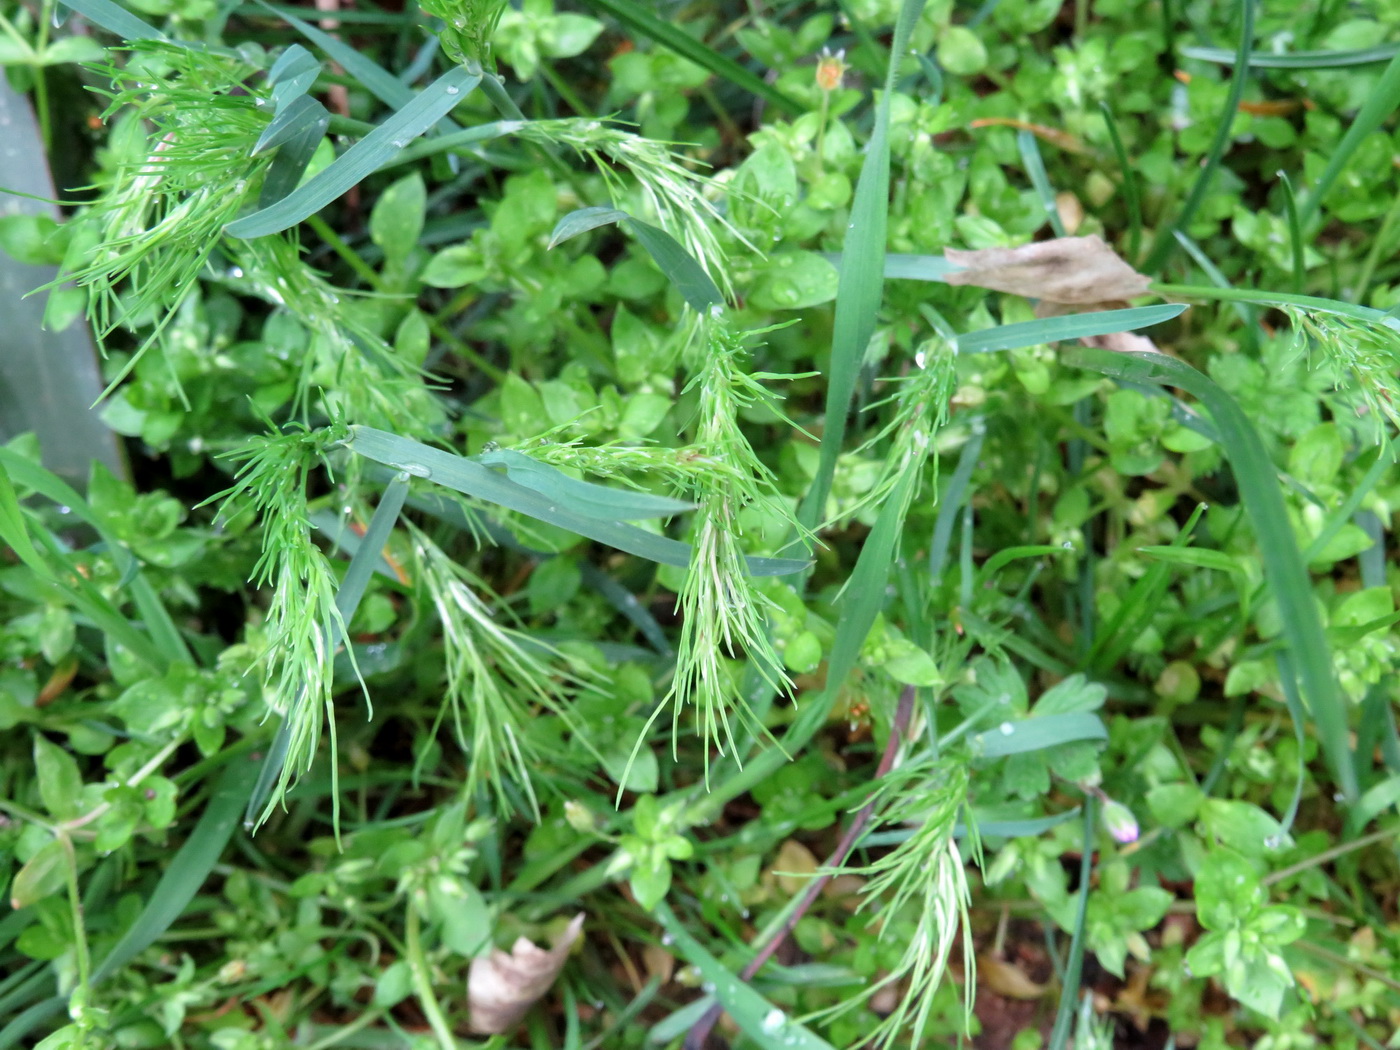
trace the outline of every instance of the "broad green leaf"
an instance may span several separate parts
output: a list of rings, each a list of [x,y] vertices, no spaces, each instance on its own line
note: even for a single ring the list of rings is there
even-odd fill
[[[53,839],[40,848],[15,874],[10,887],[10,905],[15,910],[25,908],[62,890],[66,880],[68,853],[64,843],[58,839]]]
[[[33,747],[34,773],[45,809],[51,816],[60,821],[66,820],[76,815],[83,785],[83,779],[76,762],[68,752],[54,744],[41,734],[35,733]]]

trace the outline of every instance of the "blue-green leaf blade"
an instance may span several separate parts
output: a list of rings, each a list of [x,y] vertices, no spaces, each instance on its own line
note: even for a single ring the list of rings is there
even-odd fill
[[[229,224],[225,231],[232,236],[251,238],[281,232],[320,210],[387,162],[413,139],[422,134],[456,106],[480,81],[480,75],[456,67],[445,73],[316,176],[274,204]]]

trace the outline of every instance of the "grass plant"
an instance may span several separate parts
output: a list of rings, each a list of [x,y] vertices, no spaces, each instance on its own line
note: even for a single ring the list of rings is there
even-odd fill
[[[0,883],[0,1047],[99,1047],[778,1048],[924,1047],[977,1037],[984,1046],[1387,1046],[1400,1005],[1396,575],[1393,563],[1399,270],[1390,260],[1400,181],[1391,163],[1400,64],[1384,4],[1233,5],[873,2],[767,5],[541,0],[321,7],[310,17],[260,3],[0,2],[0,66],[35,105],[63,218],[0,212],[0,252],[24,264],[61,265],[46,317],[92,327],[104,352],[103,418],[129,442],[130,477],[96,465],[82,491],[43,466],[66,421],[0,446]],[[960,282],[957,252],[1092,234],[1141,267],[1140,297],[1058,307]]]

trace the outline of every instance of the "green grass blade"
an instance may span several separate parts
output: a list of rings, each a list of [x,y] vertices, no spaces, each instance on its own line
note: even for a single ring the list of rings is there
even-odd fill
[[[348,626],[353,618],[372,576],[382,556],[392,530],[397,521],[409,491],[408,477],[398,476],[389,482],[366,529],[359,548],[353,556],[337,591],[336,604],[344,623]]]
[[[1291,69],[1295,70],[1341,68],[1387,62],[1400,53],[1400,44],[1387,44],[1370,48],[1350,50],[1311,50],[1277,53],[1251,52],[1248,61],[1250,67],[1258,69]],[[1228,49],[1200,46],[1183,46],[1177,50],[1181,57],[1232,66],[1237,60],[1237,53]]]
[[[170,861],[141,913],[133,924],[96,968],[91,979],[94,985],[110,976],[161,937],[179,917],[194,897],[215,865],[238,824],[244,800],[257,772],[255,763],[239,755],[231,761],[215,785],[204,811],[190,836]]]
[[[713,994],[747,1038],[762,1050],[835,1050],[831,1045],[804,1026],[791,1019],[707,952],[663,900],[653,913],[671,938],[677,952],[699,971],[706,984],[713,986]]]
[[[714,308],[724,306],[723,296],[714,282],[696,259],[666,231],[630,216],[623,223],[646,249],[658,266],[696,313],[707,314]]]
[[[169,40],[165,34],[110,0],[59,0],[64,4],[94,23],[129,42],[144,40],[164,41],[179,46],[190,46],[180,41]]]
[[[1348,709],[1334,681],[1331,657],[1305,565],[1294,539],[1274,467],[1254,427],[1235,401],[1206,376],[1178,360],[1155,354],[1119,354],[1093,349],[1077,349],[1066,357],[1069,363],[1133,381],[1180,387],[1198,399],[1210,413],[1221,434],[1222,446],[1231,464],[1244,508],[1255,530],[1266,577],[1276,601],[1284,635],[1326,757],[1345,797],[1352,802],[1357,797],[1358,783],[1349,744]]]
[[[1175,318],[1183,312],[1183,304],[1165,304],[1152,306],[1069,315],[999,326],[991,329],[960,335],[957,340],[957,351],[962,354],[992,352],[1146,328]]]
[[[1200,248],[1194,241],[1178,230],[1174,233],[1178,242],[1196,264],[1217,287],[1227,289],[1232,287],[1228,278]],[[1243,325],[1242,336],[1246,347],[1252,351],[1257,351],[1259,326],[1255,310],[1249,303],[1237,302],[1232,304]]]
[[[556,468],[522,453],[511,450],[500,450],[481,454],[475,459],[487,467],[503,467],[509,480],[540,493],[547,498],[569,506],[579,513],[606,520],[629,520],[671,516],[697,509],[695,504],[642,492],[610,488],[572,478]]]
[[[883,90],[875,110],[874,123],[854,195],[835,303],[831,356],[826,375],[827,387],[824,424],[816,475],[798,510],[798,520],[806,529],[814,529],[821,520],[845,437],[857,375],[878,319],[883,290],[883,272],[889,200],[890,168],[890,103],[900,62],[908,52],[911,33],[924,7],[924,0],[904,0],[896,23]]]
[[[1157,606],[1171,578],[1171,564],[1167,558],[1156,559],[1129,590],[1112,617],[1097,634],[1085,662],[1091,673],[1104,673],[1115,667],[1157,610]],[[1179,530],[1168,550],[1180,550],[1186,545],[1206,507],[1203,503],[1197,505],[1189,519]]]
[[[970,743],[974,754],[984,758],[994,758],[1037,751],[1071,742],[1086,740],[1106,740],[1108,735],[1106,728],[1098,715],[1080,711],[1032,717],[1014,722],[1007,721],[994,728],[970,737]]]
[[[721,292],[697,260],[666,231],[650,225],[620,210],[604,207],[588,207],[575,210],[560,219],[550,235],[549,248],[590,230],[613,223],[621,224],[631,231],[691,307],[702,315],[724,302]]]
[[[1129,216],[1129,231],[1126,258],[1131,265],[1135,265],[1139,255],[1142,229],[1141,199],[1136,174],[1131,165],[1110,107],[1107,102],[1101,101],[1100,106],[1115,156],[1120,168],[1124,200]]]
[[[1017,132],[1017,143],[1024,169],[1039,197],[1047,219],[1057,237],[1066,237],[1066,232],[1056,204],[1055,192],[1049,180],[1036,137],[1030,131],[1023,129]]]
[[[253,147],[252,153],[256,155],[277,147],[304,133],[309,126],[322,122],[321,131],[325,131],[329,124],[329,115],[321,104],[308,96],[303,95],[293,100],[271,120]]]
[[[627,524],[587,516],[553,502],[537,492],[513,482],[480,463],[393,434],[361,426],[352,427],[345,445],[365,458],[423,477],[463,494],[512,510],[649,560],[682,567],[690,565],[691,547],[687,544],[656,535]],[[782,575],[803,570],[809,562],[797,559],[752,557],[747,559],[748,570],[755,576]]]
[[[89,618],[97,627],[131,650],[134,655],[157,670],[164,671],[169,662],[149,638],[135,627],[90,580],[80,574],[56,570],[53,565],[66,565],[65,553],[46,531],[31,533],[5,466],[0,462],[0,537],[37,576],[58,591],[78,611]]]
[[[596,206],[576,209],[560,218],[551,233],[547,248],[552,249],[561,243],[587,232],[602,226],[620,222],[628,218],[628,213],[613,208]]]
[[[414,97],[413,90],[362,52],[334,36],[299,18],[286,9],[276,9],[258,0],[260,5],[285,20],[319,48],[334,62],[339,65],[357,82],[387,106],[399,109],[410,103]]]
[[[971,437],[960,453],[958,462],[946,488],[939,497],[938,510],[929,549],[929,577],[936,585],[941,580],[953,531],[984,442],[987,428],[985,418],[977,417],[971,424]]]
[[[305,95],[321,72],[321,64],[307,49],[298,44],[293,44],[280,54],[267,74],[271,85],[276,112],[280,114],[285,108]]]
[[[1246,303],[1259,305],[1284,307],[1293,306],[1303,310],[1348,317],[1366,324],[1380,325],[1400,333],[1400,319],[1387,312],[1335,299],[1252,289],[1216,288],[1205,286],[1154,283],[1149,290],[1162,296]]]
[[[480,76],[457,67],[444,74],[309,181],[273,205],[237,220],[225,228],[230,236],[252,238],[280,232],[314,214],[389,161],[412,140],[425,132],[463,100],[480,82]]]
[[[684,32],[681,28],[657,16],[648,7],[630,0],[584,0],[585,6],[610,14],[632,33],[651,39],[740,88],[766,101],[791,118],[805,113],[805,107],[737,62]]]
[[[108,533],[83,496],[55,474],[37,465],[10,449],[0,448],[0,470],[6,471],[12,479],[59,505],[68,507],[74,516],[92,528],[102,539],[119,570],[154,644],[167,662],[193,662],[193,658],[172,618],[152,586],[140,572],[136,560],[121,542]]]
[[[948,274],[962,268],[951,263],[943,255],[917,255],[890,253],[885,256],[884,267],[884,275],[886,279],[901,279],[927,281],[943,281]],[[840,253],[833,253],[826,256],[839,267],[841,258]]]
[[[1229,92],[1218,125],[1215,137],[1193,184],[1188,198],[1174,222],[1161,226],[1142,268],[1143,273],[1156,274],[1170,257],[1176,243],[1172,235],[1175,230],[1186,231],[1205,199],[1227,146],[1249,74],[1249,61],[1253,41],[1256,0],[1239,0],[1238,6],[1241,14],[1241,30]]]
[[[1071,1024],[1076,1012],[1083,959],[1085,929],[1087,921],[1088,900],[1092,882],[1094,847],[1096,836],[1096,798],[1086,792],[1083,810],[1083,830],[1080,869],[1080,876],[1075,919],[1055,1023],[1049,1041],[1048,1050],[1065,1050]]]
[[[269,124],[269,131],[285,117],[289,118],[272,134],[264,134],[253,152],[277,145],[277,152],[264,178],[258,201],[260,209],[270,207],[293,192],[301,181],[330,124],[330,115],[320,102],[304,96],[295,101]]]
[[[1278,175],[1283,187],[1286,218],[1290,236],[1292,290],[1293,294],[1301,294],[1304,286],[1305,272],[1304,238],[1294,192],[1291,183],[1285,172],[1279,170]]]
[[[1378,129],[1400,104],[1400,51],[1396,52],[1340,141],[1331,150],[1326,167],[1314,186],[1305,192],[1300,211],[1300,218],[1303,228],[1311,233],[1318,221],[1321,202],[1350,161],[1363,140]]]

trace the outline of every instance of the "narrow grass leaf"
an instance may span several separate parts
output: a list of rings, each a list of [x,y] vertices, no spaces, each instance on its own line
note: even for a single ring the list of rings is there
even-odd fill
[[[1176,240],[1216,287],[1226,289],[1232,288],[1231,282],[1199,246],[1184,233],[1178,230],[1175,234]],[[1257,352],[1259,329],[1256,312],[1251,304],[1244,302],[1236,302],[1231,304],[1242,322],[1242,337],[1247,348]]]
[[[827,386],[823,430],[816,475],[798,510],[798,520],[806,529],[814,529],[823,516],[837,461],[843,446],[858,372],[877,323],[883,289],[883,272],[889,201],[890,167],[890,107],[900,62],[908,52],[911,33],[923,9],[924,0],[903,0],[895,26],[883,91],[875,108],[874,121],[853,200],[839,275],[834,316],[831,357],[826,376]]]
[[[453,108],[480,83],[480,75],[456,68],[445,73],[312,179],[273,205],[237,220],[226,227],[226,232],[233,236],[251,238],[279,232],[295,225],[336,199],[376,170]]]
[[[1165,304],[1151,306],[1068,315],[1006,325],[957,336],[958,353],[976,353],[993,352],[1147,328],[1175,318],[1185,310],[1183,304]]]
[[[634,626],[658,654],[664,657],[674,657],[674,651],[661,625],[642,602],[629,590],[591,562],[583,561],[580,566],[583,583],[597,591],[622,615]]]
[[[929,577],[936,584],[941,581],[953,530],[959,512],[964,503],[970,481],[983,445],[987,429],[985,419],[980,416],[971,422],[971,437],[960,453],[959,459],[947,486],[939,497],[937,514],[929,549]]]
[[[1367,93],[1366,100],[1341,139],[1330,151],[1327,165],[1314,186],[1305,193],[1300,213],[1301,225],[1311,234],[1318,224],[1320,204],[1338,177],[1344,171],[1363,141],[1380,127],[1400,103],[1400,51],[1396,52],[1383,72],[1378,83]]]
[[[1400,333],[1400,319],[1385,311],[1329,298],[1252,289],[1216,288],[1205,286],[1154,283],[1150,290],[1163,296],[1247,303],[1267,306],[1294,307],[1307,311],[1325,313],[1350,318],[1368,324],[1380,325]]]
[[[500,450],[479,455],[477,461],[489,467],[502,467],[510,480],[562,504],[566,504],[579,513],[607,520],[628,520],[671,516],[696,509],[695,504],[642,492],[610,488],[572,478],[553,466],[514,450]]]
[[[1057,238],[1067,236],[1057,205],[1054,190],[1049,180],[1036,138],[1030,131],[1023,129],[1017,132],[1017,143],[1024,169],[1039,197],[1047,218]]]
[[[1136,267],[1141,241],[1142,219],[1140,194],[1136,174],[1130,162],[1111,109],[1106,101],[1100,101],[1100,107],[1119,168],[1123,195],[1129,218],[1129,228],[1126,261]]]
[[[1231,464],[1244,507],[1255,531],[1267,579],[1277,603],[1283,634],[1296,664],[1306,700],[1326,758],[1347,800],[1355,800],[1359,788],[1349,744],[1348,709],[1334,681],[1331,657],[1304,562],[1294,539],[1274,467],[1255,428],[1236,402],[1210,379],[1189,366],[1165,355],[1123,354],[1081,348],[1067,357],[1070,363],[1108,375],[1181,388],[1200,400],[1210,413],[1221,434],[1222,447]]]
[[[284,19],[340,66],[363,87],[387,106],[398,110],[410,103],[414,97],[413,90],[362,52],[334,36],[299,18],[289,10],[273,8],[262,0],[258,0],[259,5]]]
[[[1066,553],[1066,548],[1059,545],[1046,545],[1038,544],[1017,546],[1003,549],[992,555],[980,568],[974,583],[974,589],[982,588],[1006,565],[1014,561],[1051,555],[1062,555]]]
[[[806,107],[732,59],[693,37],[676,25],[657,16],[650,8],[632,0],[584,0],[585,6],[611,14],[628,30],[653,40],[725,80],[773,105],[789,117],[798,117],[806,111]]]
[[[321,103],[308,99],[302,99],[310,104],[302,109],[303,116],[296,127],[280,146],[267,171],[259,195],[259,208],[265,208],[272,206],[292,193],[300,183],[330,124],[330,115]]]
[[[1291,69],[1295,70],[1341,68],[1387,62],[1400,53],[1400,44],[1387,44],[1370,48],[1347,50],[1307,50],[1277,53],[1267,52],[1252,52],[1248,59],[1249,67],[1259,69]],[[1224,65],[1234,65],[1239,53],[1228,49],[1203,46],[1183,46],[1177,51],[1182,57]]]
[[[550,235],[548,248],[552,249],[559,244],[596,228],[613,223],[618,223],[628,218],[628,213],[610,207],[586,207],[572,211],[559,219]]]
[[[671,938],[676,951],[698,970],[703,980],[714,989],[713,994],[745,1036],[762,1050],[834,1050],[831,1044],[788,1016],[724,966],[697,941],[664,901],[657,905],[654,914]]]
[[[307,49],[298,44],[293,44],[284,51],[274,63],[268,74],[276,111],[279,115],[288,105],[305,96],[321,72],[321,64]]]
[[[139,659],[162,672],[170,663],[156,646],[123,615],[91,580],[80,574],[67,571],[59,572],[53,566],[66,564],[64,550],[43,530],[32,536],[4,465],[0,463],[0,537],[39,578],[62,594],[70,604],[103,631],[129,649]]]
[[[884,275],[886,279],[900,279],[926,281],[943,281],[948,274],[962,268],[947,260],[944,255],[918,255],[891,253],[884,256]],[[831,253],[826,257],[839,267],[842,256],[838,253]]]
[[[623,223],[646,249],[660,269],[697,313],[707,314],[714,308],[723,306],[723,296],[714,282],[695,258],[667,232],[628,215]]]
[[[106,545],[108,553],[121,573],[120,585],[130,593],[154,645],[167,663],[193,662],[190,651],[161,598],[141,572],[137,560],[117,538],[110,534],[82,495],[54,473],[30,461],[11,449],[0,448],[0,472],[8,472],[11,478],[60,506],[67,507],[72,515],[94,529]]]
[[[1226,148],[1230,142],[1233,126],[1249,75],[1249,58],[1252,50],[1256,0],[1238,0],[1241,19],[1240,36],[1229,91],[1222,112],[1217,118],[1216,134],[1192,185],[1192,189],[1175,220],[1159,229],[1142,269],[1148,274],[1157,273],[1168,259],[1176,243],[1172,235],[1175,230],[1187,230],[1208,193]]]
[[[282,145],[302,133],[310,126],[320,122],[322,134],[329,125],[329,115],[322,104],[308,96],[302,95],[293,100],[271,120],[253,147],[252,154],[257,155]]]
[[[641,221],[623,211],[606,207],[588,207],[573,211],[560,219],[551,234],[549,248],[590,230],[613,223],[621,224],[631,231],[691,307],[699,313],[706,314],[714,307],[723,305],[723,295],[698,261],[666,231]]]
[[[1305,271],[1305,255],[1304,238],[1294,192],[1290,181],[1285,172],[1279,170],[1278,175],[1283,188],[1286,221],[1289,230],[1292,271],[1292,284],[1291,291],[1295,294],[1300,294],[1303,290]]]
[[[1107,730],[1098,715],[1082,711],[1039,716],[1015,722],[1003,722],[997,727],[969,737],[974,755],[986,758],[994,758],[1042,750],[1065,743],[1086,740],[1107,740]]]
[[[1083,809],[1083,830],[1078,890],[1075,915],[1068,957],[1066,961],[1056,1019],[1049,1041],[1048,1050],[1065,1050],[1070,1029],[1078,1004],[1089,896],[1092,884],[1093,860],[1095,853],[1097,807],[1094,795],[1086,794]]]
[[[91,981],[95,985],[120,969],[164,934],[188,906],[218,861],[237,825],[244,800],[257,772],[256,764],[244,757],[233,758],[215,784],[203,813],[190,836],[171,859],[145,906],[132,925],[94,970]]]
[[[1243,574],[1243,569],[1233,557],[1221,551],[1198,548],[1189,548],[1173,546],[1154,546],[1138,547],[1138,553],[1163,562],[1234,574]]]
[[[1158,558],[1132,586],[1112,616],[1101,627],[1084,661],[1091,672],[1103,673],[1118,664],[1123,655],[1156,613],[1158,604],[1171,578],[1170,559]],[[1198,503],[1187,522],[1180,527],[1170,547],[1152,549],[1176,551],[1184,549],[1206,509],[1205,503]]]
[[[361,426],[352,427],[345,445],[365,458],[423,477],[463,494],[530,516],[646,559],[685,568],[690,564],[691,546],[626,524],[582,515],[512,481],[480,463],[393,434]],[[804,570],[809,563],[798,559],[751,557],[746,560],[749,572],[756,576],[782,575]]]
[[[182,47],[190,46],[184,42],[168,39],[165,34],[110,0],[59,0],[66,6],[77,12],[93,23],[121,37],[128,42],[147,40],[163,41]]]

